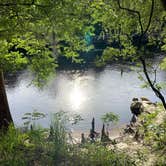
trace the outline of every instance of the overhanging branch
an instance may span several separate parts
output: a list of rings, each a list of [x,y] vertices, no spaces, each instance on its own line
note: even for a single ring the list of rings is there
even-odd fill
[[[135,10],[124,7],[121,6],[120,1],[121,0],[117,0],[119,8],[123,10],[125,10],[131,13],[133,13],[137,14],[140,26],[141,30],[142,35],[144,32],[142,23],[141,19],[141,15],[140,12]]]
[[[139,38],[139,39],[140,44],[138,48],[139,50],[141,45],[142,45],[141,41],[142,43],[142,38],[146,35],[150,27],[152,20],[152,18],[154,10],[154,0],[151,0],[151,7],[150,14],[149,18],[148,23],[145,30],[143,30],[143,25],[142,25],[140,12],[138,11],[123,7],[120,4],[120,0],[116,0],[118,1],[118,5],[120,9],[125,10],[131,13],[134,13],[138,15],[139,22],[141,29],[141,34]],[[146,65],[145,58],[144,59],[142,55],[140,56],[140,60],[141,62],[143,67],[143,71],[147,80],[149,84],[149,85],[158,98],[160,99],[166,111],[166,102],[164,97],[160,91],[161,90],[159,90],[155,87],[154,82],[152,82],[148,73]],[[155,80],[154,80],[156,83],[156,76],[155,74]]]
[[[144,36],[147,32],[150,27],[150,26],[152,19],[154,8],[154,0],[151,0],[151,9],[149,19],[148,24],[145,30],[142,34],[141,36]]]
[[[141,57],[140,56],[140,60],[143,66],[143,70],[147,80],[151,88],[155,93],[157,97],[161,100],[163,105],[166,111],[166,104],[165,99],[161,92],[159,92],[161,91],[157,89],[152,82],[147,71],[146,63],[144,59]]]

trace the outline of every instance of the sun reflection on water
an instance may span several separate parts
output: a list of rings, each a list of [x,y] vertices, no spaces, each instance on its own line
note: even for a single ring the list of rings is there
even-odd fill
[[[73,86],[70,92],[69,97],[69,101],[72,108],[72,109],[76,111],[82,108],[83,104],[86,99],[85,92],[84,94],[83,88],[80,83],[80,81],[75,81]]]

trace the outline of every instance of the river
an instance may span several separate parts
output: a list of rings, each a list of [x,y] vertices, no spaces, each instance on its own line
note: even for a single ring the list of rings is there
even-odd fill
[[[13,85],[11,82],[7,87],[7,94],[9,102],[10,109],[16,126],[19,126],[23,124],[22,118],[25,113],[32,112],[36,110],[47,114],[46,118],[37,121],[42,127],[48,127],[50,123],[50,116],[51,114],[62,110],[68,112],[80,114],[84,120],[79,123],[73,130],[80,131],[89,131],[92,118],[95,117],[96,123],[96,128],[100,130],[102,126],[101,117],[102,115],[108,112],[113,112],[119,115],[120,119],[117,125],[121,125],[125,124],[129,122],[131,118],[130,105],[133,97],[140,97],[144,96],[148,98],[154,102],[159,101],[154,94],[150,89],[145,89],[141,88],[142,82],[138,79],[138,75],[136,71],[130,70],[130,67],[123,66],[123,74],[121,68],[121,67],[114,65],[113,67],[109,66],[101,71],[96,71],[92,69],[85,70],[84,72],[76,71],[57,71],[56,77],[51,80],[45,88],[41,90],[33,86],[34,85],[29,86],[30,81],[30,77],[27,72],[21,73]],[[166,73],[161,71],[157,75],[157,80],[166,80]]]

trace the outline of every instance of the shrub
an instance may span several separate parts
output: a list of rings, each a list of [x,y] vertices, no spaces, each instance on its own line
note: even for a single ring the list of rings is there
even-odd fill
[[[71,166],[109,166],[131,166],[135,165],[134,161],[132,161],[130,157],[125,154],[124,153],[112,150],[109,150],[107,147],[103,146],[100,144],[94,143],[96,144],[87,144],[83,147],[78,149],[77,147],[76,149],[72,151],[75,152],[72,156],[71,161]]]

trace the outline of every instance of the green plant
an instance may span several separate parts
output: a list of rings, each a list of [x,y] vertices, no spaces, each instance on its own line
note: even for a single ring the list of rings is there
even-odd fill
[[[79,121],[83,120],[80,115],[74,114],[72,115],[68,113],[63,111],[60,111],[52,115],[52,119],[50,129],[50,137],[49,135],[50,142],[52,145],[51,155],[53,159],[54,164],[56,165],[60,163],[65,163],[67,160],[68,154],[69,156],[69,151],[68,151],[71,146],[71,142],[69,142],[69,134],[70,130],[67,128],[69,125],[73,125],[78,123]]]
[[[104,123],[114,123],[118,122],[119,118],[119,116],[111,112],[107,113],[106,114],[101,117],[103,118],[101,118]]]
[[[84,147],[80,148],[76,147],[77,150],[73,151],[74,152],[70,161],[71,161],[71,166],[108,166],[128,166],[135,165],[134,161],[132,161],[130,157],[121,152],[113,151],[115,150],[110,150],[106,147],[103,146],[98,143],[94,143],[96,144],[85,144]]]
[[[114,123],[114,124],[118,122],[119,120],[119,116],[113,113],[114,112],[111,112],[104,114],[101,119],[102,119],[103,123],[105,123],[107,126],[107,131],[108,133],[108,128],[110,123]]]
[[[23,117],[22,116],[22,120],[24,120],[24,126],[28,128],[30,128],[30,126],[35,126],[35,122],[40,119],[42,119],[46,117],[46,114],[39,112],[36,110],[35,110],[31,113],[25,113]]]
[[[3,165],[10,166],[10,165],[14,166],[21,165],[25,165],[26,161],[23,159],[23,155],[22,148],[24,147],[24,143],[27,138],[27,134],[20,134],[20,132],[19,131],[15,129],[13,125],[10,125],[8,130],[7,133],[3,134],[1,132],[0,139],[0,164]]]

